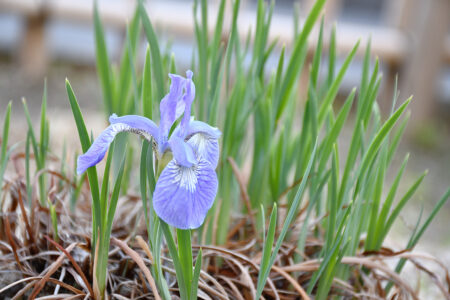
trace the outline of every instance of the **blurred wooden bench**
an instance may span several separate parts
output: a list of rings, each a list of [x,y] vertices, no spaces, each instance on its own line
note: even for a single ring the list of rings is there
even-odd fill
[[[414,94],[418,101],[414,101],[415,116],[420,119],[426,119],[432,114],[433,106],[434,85],[443,64],[450,64],[450,36],[448,30],[450,23],[450,0],[435,0],[431,1],[415,0],[384,0],[386,25],[378,26],[340,22],[338,26],[337,47],[340,53],[348,52],[359,38],[372,37],[372,51],[388,66],[388,78],[401,71],[401,88],[404,98],[409,94]],[[23,66],[31,73],[38,74],[44,71],[48,62],[44,42],[44,26],[47,19],[51,18],[73,22],[92,22],[93,8],[93,0],[64,1],[60,0],[0,0],[0,11],[24,15],[27,19],[27,28],[20,56]],[[193,38],[192,2],[150,1],[145,4],[151,19],[155,26],[176,35]],[[118,28],[124,32],[127,21],[131,19],[134,11],[135,1],[99,1],[99,11],[105,26]],[[292,41],[293,31],[291,18],[275,14],[273,18],[269,38],[279,40],[289,46]],[[255,14],[253,10],[243,9],[238,20],[243,40],[248,28],[254,28]],[[334,0],[327,3],[326,9],[329,20],[333,20],[342,5],[342,0]],[[210,5],[209,22],[212,33],[216,12],[217,0]],[[313,50],[317,34],[311,34],[310,50]],[[365,45],[364,40],[358,53],[363,56]],[[311,6],[314,0],[304,0],[307,6]],[[248,6],[248,1],[243,0],[242,6]],[[224,24],[229,25],[229,18]]]

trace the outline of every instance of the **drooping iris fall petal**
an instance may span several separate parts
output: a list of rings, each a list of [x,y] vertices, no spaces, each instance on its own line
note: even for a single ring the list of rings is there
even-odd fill
[[[153,197],[153,206],[158,216],[167,223],[175,227],[182,229],[192,229],[197,228],[202,225],[208,211],[212,207],[217,191],[218,184],[216,172],[211,167],[210,163],[204,160],[200,160],[197,164],[189,168],[181,166],[172,159],[162,172],[157,182]]]
[[[81,174],[85,172],[87,168],[95,165],[103,159],[110,145],[118,133],[126,131],[132,131],[132,129],[129,125],[121,123],[115,123],[117,124],[112,124],[105,129],[94,142],[88,150],[87,152],[79,156],[77,160],[77,173]],[[139,129],[135,129],[136,133]]]
[[[157,138],[158,134],[158,126],[151,120],[145,117],[137,115],[128,115],[119,117],[115,114],[110,116],[109,121],[111,124],[122,123],[130,126],[130,128],[138,130],[140,133],[144,133],[148,135],[148,138],[152,137],[153,138]]]

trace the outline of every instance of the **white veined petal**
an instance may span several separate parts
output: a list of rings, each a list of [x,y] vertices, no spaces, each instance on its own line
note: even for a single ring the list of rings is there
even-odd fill
[[[202,160],[197,164],[189,168],[178,164],[173,159],[162,172],[158,180],[153,197],[153,206],[157,215],[167,223],[175,227],[182,229],[192,229],[197,228],[202,225],[208,211],[212,207],[217,191],[218,183],[216,174],[207,161]]]
[[[217,139],[203,133],[197,133],[192,136],[187,142],[193,149],[199,159],[204,159],[208,161],[214,169],[216,168],[218,163],[219,157],[219,144]]]
[[[139,134],[145,135],[148,140],[151,137],[157,138],[159,134],[158,133],[158,128],[154,122],[148,118],[136,115],[126,115],[119,117],[114,114],[110,116],[109,120],[111,124],[119,124],[119,123],[127,125],[131,128],[137,130]]]

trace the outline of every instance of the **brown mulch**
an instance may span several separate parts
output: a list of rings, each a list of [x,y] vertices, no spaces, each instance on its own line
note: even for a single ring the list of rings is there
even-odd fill
[[[24,155],[18,154],[12,158],[13,172],[4,178],[0,211],[0,299],[91,299],[93,283],[91,253],[91,222],[90,195],[87,181],[83,186],[79,197],[74,204],[72,197],[74,185],[71,177],[56,171],[46,170],[48,187],[48,199],[55,205],[58,218],[58,237],[54,236],[49,209],[39,204],[37,178],[32,179],[33,190],[27,191],[23,165]],[[395,252],[387,247],[377,252],[363,253],[353,257],[343,257],[341,263],[349,266],[349,279],[345,281],[334,279],[329,296],[341,296],[345,299],[418,299],[420,285],[405,279],[393,271],[394,262],[401,258],[407,259],[418,273],[427,275],[446,299],[450,299],[450,277],[447,267],[431,256],[404,251]],[[204,253],[199,285],[199,299],[253,299],[262,255],[260,235],[255,233],[254,217],[251,212],[249,217],[234,217],[225,246],[195,244],[193,250],[195,258],[200,247]],[[128,194],[120,198],[113,228],[107,278],[107,296],[111,299],[156,299],[150,272],[152,257],[145,240],[146,234],[139,196]],[[322,239],[310,235],[306,242],[305,253],[299,253],[296,248],[296,241],[288,239],[282,246],[263,293],[264,299],[315,299],[306,293],[313,273],[319,268],[321,262],[317,258],[322,246]],[[166,249],[162,249],[163,268],[171,292],[177,299],[178,291],[174,269]],[[230,160],[241,188],[241,197],[246,202],[245,184],[235,164]],[[436,275],[428,266],[430,262],[442,270],[443,276]],[[391,292],[386,296],[384,288],[388,281],[394,282]],[[297,218],[295,228],[304,221],[303,208]],[[311,232],[320,223],[311,221]],[[303,259],[299,264],[294,257],[300,255]]]

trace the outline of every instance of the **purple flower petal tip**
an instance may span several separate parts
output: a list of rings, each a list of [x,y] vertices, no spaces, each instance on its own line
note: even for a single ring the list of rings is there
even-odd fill
[[[95,165],[103,159],[106,153],[106,151],[98,151],[100,152],[95,152],[87,153],[83,155],[80,155],[77,160],[77,174],[80,175],[84,173],[88,168],[93,166]]]
[[[79,156],[77,160],[77,173],[81,174],[86,171],[86,169],[99,163],[104,157],[110,145],[118,133],[126,131],[136,130],[126,124],[122,123],[113,123],[105,129],[93,143],[90,147],[87,152]]]
[[[109,122],[112,123],[114,123],[118,117],[117,114],[113,113],[109,118]]]

